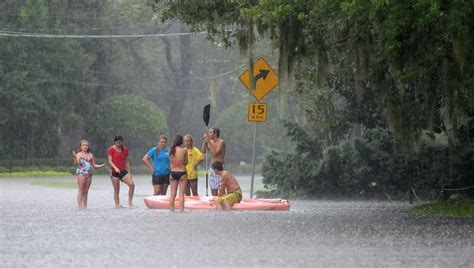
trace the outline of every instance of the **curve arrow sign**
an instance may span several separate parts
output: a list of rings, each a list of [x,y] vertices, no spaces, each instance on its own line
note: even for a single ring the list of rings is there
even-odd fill
[[[255,81],[254,87],[253,87],[255,91],[257,81],[262,78],[264,81],[268,75],[270,71],[271,70],[262,69],[258,70],[260,71],[254,78],[254,83]]]

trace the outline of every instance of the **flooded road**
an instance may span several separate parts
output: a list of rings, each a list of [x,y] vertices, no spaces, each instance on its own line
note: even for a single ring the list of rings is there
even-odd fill
[[[474,267],[474,219],[433,218],[417,216],[407,213],[408,205],[403,203],[291,200],[290,212],[243,212],[191,211],[171,213],[163,210],[150,210],[144,206],[143,197],[152,193],[149,176],[136,176],[135,208],[114,209],[112,187],[109,180],[103,176],[95,176],[89,195],[89,210],[76,210],[76,189],[39,186],[31,183],[58,181],[65,182],[74,180],[72,176],[67,178],[0,179],[0,266],[50,266],[69,265],[110,266],[207,267],[211,266],[230,267],[435,267]],[[249,177],[238,177],[242,183],[245,198],[249,196]],[[121,185],[121,203],[126,204],[127,186]],[[200,179],[200,194],[205,194],[204,179]],[[261,188],[261,178],[257,178],[256,189]]]

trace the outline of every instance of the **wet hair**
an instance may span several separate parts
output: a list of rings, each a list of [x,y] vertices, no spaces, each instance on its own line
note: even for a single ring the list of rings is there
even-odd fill
[[[176,135],[173,141],[173,145],[171,147],[169,155],[173,155],[174,157],[176,150],[176,146],[179,146],[183,144],[183,137],[180,135]]]
[[[114,138],[114,143],[117,141],[122,141],[123,143],[123,137],[120,135],[116,135]]]
[[[209,128],[212,129],[214,133],[215,133],[217,137],[220,137],[220,129],[217,127],[213,127]]]
[[[161,141],[159,140],[164,139],[166,142],[168,140],[166,136],[165,135],[161,135],[158,137],[158,141]]]
[[[160,135],[158,138],[158,142],[156,148],[157,148],[156,153],[157,157],[161,151],[161,148],[159,147],[159,143],[162,139],[166,141],[167,141],[167,137],[164,135]]]
[[[194,141],[194,140],[191,134],[186,134],[184,137],[184,139],[188,138],[192,141]]]
[[[223,163],[219,161],[215,161],[212,165],[212,168],[219,171],[223,171]]]
[[[81,148],[83,143],[88,143],[89,145],[87,152],[88,153],[90,153],[90,143],[86,140],[82,140],[81,139],[79,148],[78,152],[81,152],[82,150]]]

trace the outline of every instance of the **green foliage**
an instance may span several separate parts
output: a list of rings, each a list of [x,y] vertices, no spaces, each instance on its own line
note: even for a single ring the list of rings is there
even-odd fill
[[[8,170],[12,168],[28,168],[28,167],[32,168],[49,167],[72,166],[74,160],[72,155],[68,158],[27,158],[11,160],[7,159],[0,160],[0,167],[4,168]]]
[[[93,59],[85,50],[78,39],[68,39],[64,40],[56,39],[5,37],[0,40],[1,53],[0,66],[0,106],[2,107],[0,119],[0,135],[2,139],[0,150],[3,159],[38,158],[55,157],[63,134],[68,132],[74,124],[81,125],[81,117],[90,106],[89,97],[93,90],[89,88],[83,88],[80,83],[68,84],[62,82],[79,77],[84,81],[95,82],[91,67]],[[63,11],[67,10],[67,5],[61,5],[61,9],[51,11],[57,3],[42,1],[2,2],[2,11],[9,14],[1,17],[0,22],[1,28],[14,29],[22,29],[27,32],[33,32],[38,28],[46,29],[51,28],[57,28]],[[79,25],[72,23],[71,27]]]
[[[459,132],[460,143],[452,149],[451,155],[453,168],[452,169],[452,176],[454,178],[450,184],[451,188],[460,188],[474,185],[474,165],[471,163],[474,163],[474,119],[471,119],[469,123],[462,127],[460,133]],[[466,193],[471,196],[474,196],[474,189],[469,189],[471,190]]]
[[[142,156],[152,147],[156,145],[157,137],[163,134],[169,136],[169,133],[166,121],[162,112],[158,107],[151,102],[140,96],[134,95],[122,95],[109,98],[98,104],[89,118],[87,124],[88,128],[87,131],[90,136],[93,144],[98,148],[96,153],[98,156],[106,158],[106,148],[112,144],[114,136],[119,134],[123,136],[126,146],[129,147],[132,159],[137,159]]]
[[[66,172],[53,171],[49,170],[50,171],[33,170],[35,171],[25,171],[5,172],[0,172],[0,177],[59,177],[70,176],[70,173]]]
[[[43,181],[39,182],[33,182],[32,185],[39,186],[48,187],[61,188],[72,189],[77,188],[77,183],[72,181],[68,182],[69,181]]]
[[[311,1],[224,1],[173,1],[153,0],[151,5],[155,11],[161,12],[162,21],[177,19],[186,24],[194,31],[207,31],[209,39],[214,41],[218,40],[223,43],[225,47],[238,46],[242,54],[247,51],[250,58],[253,53],[251,49],[256,42],[269,36],[274,48],[278,48],[279,58],[279,76],[286,79],[292,71],[294,63],[298,57],[305,54],[303,25],[300,18],[304,17],[309,5],[315,4]],[[279,89],[284,92],[287,88],[283,86]]]
[[[301,194],[309,196],[367,197],[382,197],[386,194],[401,197],[406,193],[410,186],[416,189],[418,194],[431,198],[437,197],[441,189],[448,185],[466,186],[469,181],[462,177],[450,178],[448,171],[448,146],[430,139],[419,139],[415,151],[405,151],[397,143],[391,132],[381,129],[365,130],[363,138],[357,138],[350,142],[346,142],[325,148],[322,154],[317,154],[317,148],[312,155],[300,146],[295,153],[270,152],[265,157],[262,167],[262,173],[266,187],[284,195]],[[308,135],[301,135],[301,129],[297,126],[286,125],[290,128],[289,135],[294,138],[298,137],[298,143],[317,143],[315,139],[310,139]],[[468,166],[458,166],[457,169],[460,174],[466,174]]]
[[[423,215],[447,217],[463,217],[474,218],[474,200],[470,199],[453,199],[455,200],[444,201],[425,204],[414,207],[409,210],[417,214]]]
[[[72,155],[71,157],[65,158],[29,158],[10,160],[8,159],[0,160],[0,172],[2,175],[7,177],[12,176],[28,176],[32,177],[39,176],[52,176],[68,174],[75,174],[76,169]],[[104,163],[104,159],[99,159],[95,158],[97,163]]]
[[[261,169],[263,179],[264,187],[272,191],[275,196],[286,196],[294,194],[300,191],[300,189],[304,189],[303,185],[297,186],[295,182],[299,180],[298,174],[301,174],[299,168],[301,161],[293,155],[289,153],[281,152],[271,151],[266,153]]]
[[[195,1],[191,2],[181,1],[167,1],[153,0],[151,5],[155,11],[161,11],[163,21],[179,18],[180,21],[190,26],[192,31],[198,31],[207,30],[209,39],[214,39],[217,34],[222,40],[226,46],[230,46],[235,43],[235,38],[243,29],[245,21],[241,13],[254,1]]]
[[[286,196],[295,194],[300,195],[306,193],[306,187],[309,183],[314,184],[318,181],[308,179],[314,175],[314,170],[320,166],[318,161],[322,155],[322,143],[314,137],[312,137],[303,129],[298,125],[294,123],[286,122],[285,126],[287,130],[287,135],[289,139],[296,143],[295,151],[300,152],[298,155],[292,152],[284,152],[273,150],[267,152],[263,161],[261,170],[263,178],[263,182],[266,188],[271,190],[276,196]]]
[[[294,100],[307,117],[296,119],[305,126],[286,124],[298,153],[288,151],[295,146],[281,136],[282,123],[271,121],[277,116],[272,116],[259,133],[258,156],[267,148],[285,150],[269,153],[268,166],[264,168],[270,188],[280,191],[320,194],[328,189],[340,195],[370,195],[370,191],[401,194],[408,185],[425,189],[424,195],[445,185],[461,187],[474,184],[472,130],[474,99],[474,46],[474,3],[462,0],[366,1],[329,0],[273,1],[172,1],[146,0],[166,20],[178,19],[196,31],[206,30],[212,40],[220,39],[226,47],[236,44],[244,51],[260,42],[265,47],[269,44],[278,50],[278,72],[281,77],[280,100],[275,106],[284,107],[289,99]],[[113,135],[121,132],[137,157],[155,143],[156,132],[166,132],[168,128],[157,129],[153,120],[134,110],[123,100],[119,110],[112,103],[108,109],[97,105],[124,94],[143,95],[168,113],[166,117],[173,132],[183,129],[191,133],[202,126],[197,110],[204,105],[202,100],[184,96],[187,88],[210,88],[201,80],[189,82],[191,73],[204,77],[201,68],[191,69],[191,45],[189,37],[179,37],[179,42],[162,39],[168,49],[162,50],[156,41],[116,40],[57,39],[2,37],[0,41],[0,153],[3,159],[50,158],[71,153],[67,146],[90,134],[94,153],[103,154]],[[139,1],[97,1],[89,5],[68,1],[19,1],[8,0],[0,2],[0,27],[5,30],[48,33],[71,34],[80,29],[80,34],[153,32],[157,29],[166,30],[174,26],[156,24],[155,14]],[[217,90],[221,82],[213,79],[211,100],[219,100],[213,106],[218,113],[229,107],[217,121],[228,144],[228,159],[236,162],[250,159],[252,129],[246,121],[245,104],[235,104],[232,91]],[[177,65],[172,56],[181,55],[181,66]],[[164,79],[154,80],[157,70],[162,72]],[[184,120],[173,108],[190,115]],[[180,74],[181,80],[174,77],[168,69]],[[149,106],[141,100],[135,106]],[[214,71],[219,72],[223,65],[216,65]],[[156,83],[167,90],[156,89]],[[145,107],[141,111],[155,112]]]
[[[455,185],[472,185],[472,180],[461,174],[472,174],[471,168],[466,165],[472,154],[467,148],[472,148],[472,141],[462,141],[460,132],[472,119],[473,96],[472,83],[474,69],[472,64],[465,64],[474,60],[474,50],[468,48],[474,33],[474,21],[467,17],[474,17],[474,6],[471,2],[459,1],[317,1],[297,16],[304,34],[304,41],[298,44],[305,53],[295,55],[301,58],[302,66],[295,75],[297,82],[296,92],[308,119],[304,127],[308,134],[320,140],[327,147],[318,165],[314,165],[313,180],[320,184],[330,180],[326,187],[339,194],[350,195],[358,191],[365,193],[376,188],[378,192],[403,193],[409,184],[424,189],[427,195],[446,184]],[[344,141],[356,126],[368,129],[378,127],[390,129],[393,134],[390,138],[366,136],[362,141],[353,140],[350,147]],[[443,144],[428,142],[423,133],[427,129],[431,137],[442,134],[447,139]],[[315,185],[310,179],[304,189],[308,194],[321,193],[316,189],[312,192],[308,185]],[[273,20],[267,13],[270,8],[259,13],[262,20]],[[299,11],[294,4],[284,15]],[[373,179],[376,186],[369,188],[365,186]],[[307,161],[302,155],[298,161]]]
[[[311,159],[319,159],[321,156],[323,148],[323,144],[314,136],[309,135],[307,131],[301,127],[296,123],[286,121],[288,122],[284,122],[284,126],[287,131],[287,135],[292,142],[296,143],[295,151],[300,152],[304,155],[309,157]]]
[[[32,33],[36,37],[24,37],[17,34],[0,38],[0,146],[1,159],[46,158],[67,157],[81,139],[88,139],[89,122],[94,108],[109,97],[125,94],[138,94],[158,105],[168,121],[168,127],[172,133],[185,131],[196,135],[204,130],[198,111],[208,102],[206,89],[210,87],[208,78],[236,68],[237,53],[229,53],[209,44],[199,35],[156,38],[116,38],[109,35],[121,35],[184,32],[184,27],[176,21],[165,24],[159,22],[157,14],[142,0],[122,1],[97,1],[85,5],[76,1],[8,1],[0,1],[0,27],[3,31]],[[215,108],[219,111],[233,103],[235,92],[221,90]],[[41,38],[39,34],[58,35],[104,35],[108,38]],[[229,73],[216,79],[219,84],[227,83],[231,77]],[[94,141],[91,145],[94,153],[103,154],[103,148],[98,148]],[[191,59],[199,59],[199,64],[195,64]]]

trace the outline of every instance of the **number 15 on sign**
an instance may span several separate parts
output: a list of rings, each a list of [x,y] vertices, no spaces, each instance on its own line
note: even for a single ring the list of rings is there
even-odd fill
[[[267,120],[267,103],[259,102],[250,102],[248,106],[248,121],[255,122],[266,122]]]

